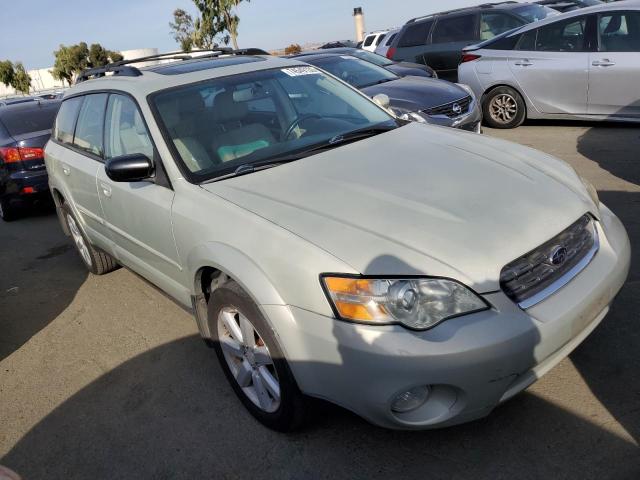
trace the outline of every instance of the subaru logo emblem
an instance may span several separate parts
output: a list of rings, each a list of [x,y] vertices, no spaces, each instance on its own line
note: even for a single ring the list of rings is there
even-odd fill
[[[452,110],[454,113],[460,115],[458,114],[462,113],[462,108],[458,103],[454,103],[452,106]]]
[[[549,258],[552,265],[556,266],[560,266],[566,261],[567,251],[566,247],[558,246],[552,251]]]

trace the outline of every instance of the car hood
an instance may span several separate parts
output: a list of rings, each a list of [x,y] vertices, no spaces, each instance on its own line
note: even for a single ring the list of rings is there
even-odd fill
[[[397,75],[403,77],[410,76],[431,78],[433,76],[425,70],[412,67],[402,66],[404,65],[393,64],[385,67],[386,69],[391,71]]]
[[[358,272],[368,275],[429,275],[456,278],[480,292],[499,290],[499,272],[504,265],[533,249],[562,231],[586,212],[596,210],[575,171],[564,162],[534,150],[504,141],[441,127],[412,123],[401,128],[268,170],[204,185],[205,189],[286,229],[338,258]]]
[[[378,94],[386,94],[390,99],[390,106],[394,108],[401,109],[408,111],[417,111],[441,105],[461,99],[469,95],[467,91],[454,83],[442,80],[430,78],[411,76],[410,76],[360,89],[367,95],[373,97]]]

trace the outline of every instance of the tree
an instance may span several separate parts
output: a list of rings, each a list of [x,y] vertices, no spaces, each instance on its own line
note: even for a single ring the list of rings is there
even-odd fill
[[[180,44],[181,49],[185,52],[191,51],[194,43],[195,31],[194,22],[192,16],[183,9],[176,9],[173,13],[174,21],[168,24],[173,32],[173,37],[176,42]]]
[[[12,85],[15,73],[13,63],[7,60],[6,60],[4,61],[0,61],[0,83],[1,83],[8,87]]]
[[[240,20],[235,11],[239,5],[243,0],[193,0],[201,15],[201,24],[215,32],[214,36],[220,34],[225,34],[223,43],[228,44],[230,38],[231,39],[234,49],[238,49],[237,37],[238,35],[238,26]],[[244,0],[249,2],[251,0]]]
[[[285,48],[285,55],[289,55],[301,53],[302,49],[300,45],[298,44],[292,44]]]
[[[31,85],[31,78],[21,62],[17,62],[14,66],[14,73],[13,80],[11,86],[17,91],[28,95]]]
[[[5,86],[14,88],[18,92],[28,94],[31,86],[31,78],[21,62],[16,62],[15,65],[10,61],[6,60],[4,61],[0,61],[0,83],[3,83]]]
[[[79,44],[67,46],[61,44],[57,51],[54,51],[55,61],[53,70],[51,72],[54,78],[66,81],[71,85],[74,79],[79,73],[88,68],[94,68],[104,66],[113,62],[121,61],[123,58],[120,53],[108,50],[103,47],[99,44],[92,44],[89,48],[85,42],[80,42]]]

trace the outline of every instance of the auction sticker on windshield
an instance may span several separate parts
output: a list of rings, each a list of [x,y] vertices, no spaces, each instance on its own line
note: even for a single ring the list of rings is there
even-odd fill
[[[316,68],[308,66],[301,67],[292,67],[281,70],[288,75],[293,77],[298,76],[314,74],[318,74],[320,72]]]

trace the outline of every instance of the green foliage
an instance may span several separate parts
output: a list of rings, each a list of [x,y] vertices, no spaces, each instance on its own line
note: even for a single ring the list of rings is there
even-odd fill
[[[176,9],[173,13],[173,22],[169,23],[173,37],[180,46],[183,51],[189,51],[194,48],[203,49],[215,48],[220,43],[228,44],[231,39],[234,48],[238,49],[237,38],[237,31],[240,18],[235,14],[235,10],[242,0],[192,0],[200,13],[195,18],[182,9]]]
[[[3,61],[0,61],[0,82],[6,86],[10,86],[12,84],[15,72],[12,62],[7,60]]]
[[[13,87],[17,91],[26,94],[28,93],[31,86],[31,78],[21,62],[17,62],[14,64],[10,61],[6,60],[4,61],[0,61],[0,82],[7,86]]]
[[[79,44],[67,46],[61,44],[58,50],[54,51],[55,61],[53,70],[51,72],[54,78],[65,81],[71,85],[75,76],[85,69],[103,66],[109,63],[119,61],[123,59],[120,53],[108,50],[103,47],[99,44],[92,44],[89,48],[85,42],[80,42]]]
[[[28,94],[31,86],[31,78],[28,74],[26,70],[21,62],[17,62],[14,66],[14,75],[13,80],[11,84],[16,91],[26,94]]]

